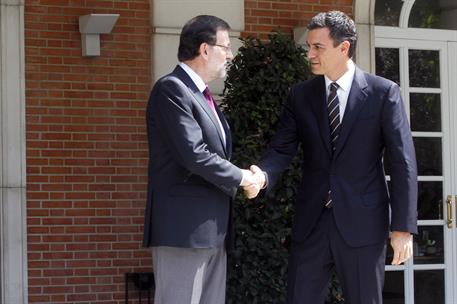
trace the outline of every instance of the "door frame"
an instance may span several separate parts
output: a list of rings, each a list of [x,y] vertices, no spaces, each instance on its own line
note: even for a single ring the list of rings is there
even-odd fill
[[[453,72],[450,68],[448,72],[449,86],[449,101],[450,109],[449,113],[450,121],[450,128],[456,132],[450,138],[451,151],[455,152],[450,155],[456,155],[457,149],[457,123],[454,119],[457,118],[457,40],[448,42],[448,61],[449,67],[453,67]],[[453,169],[454,174],[451,178],[452,187],[451,194],[453,197],[453,222],[452,237],[454,241],[453,244],[453,278],[454,283],[451,287],[455,291],[452,304],[457,302],[457,209],[457,161],[456,157],[451,157],[451,163],[450,165]]]
[[[457,254],[456,215],[455,204],[457,189],[456,181],[457,177],[457,161],[451,156],[457,153],[457,145],[455,137],[457,136],[457,124],[453,118],[457,116],[457,105],[453,101],[457,100],[457,31],[451,31],[420,29],[406,29],[387,27],[375,27],[375,35],[374,48],[378,47],[393,48],[399,49],[400,54],[400,85],[402,89],[402,96],[409,116],[410,104],[409,100],[410,92],[421,92],[421,88],[409,88],[409,71],[408,60],[403,60],[408,57],[408,49],[414,49],[435,50],[439,51],[440,65],[440,89],[432,89],[433,93],[441,93],[441,116],[443,129],[439,132],[413,132],[413,136],[434,136],[442,138],[443,173],[442,177],[427,176],[419,177],[417,181],[443,181],[443,220],[424,220],[418,221],[419,225],[434,226],[443,226],[444,234],[445,264],[440,265],[413,265],[412,259],[403,266],[386,266],[386,270],[392,271],[397,270],[404,270],[405,294],[405,303],[413,303],[414,293],[414,270],[444,269],[445,281],[445,293],[446,303],[454,303],[457,298],[457,275]],[[454,221],[452,230],[446,227],[447,212],[445,201],[448,194],[453,196],[452,216]]]

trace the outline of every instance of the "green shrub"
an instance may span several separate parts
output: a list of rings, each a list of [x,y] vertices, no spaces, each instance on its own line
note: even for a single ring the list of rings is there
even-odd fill
[[[243,39],[243,45],[232,62],[226,79],[223,105],[225,114],[231,124],[233,140],[233,161],[241,167],[247,168],[259,160],[275,131],[278,119],[290,87],[296,82],[310,78],[310,72],[304,49],[296,45],[290,37],[274,32],[266,43],[254,38]],[[300,159],[302,151],[299,151],[288,169],[284,173],[272,192],[266,197],[248,200],[240,193],[234,202],[234,217],[236,236],[235,249],[229,253],[227,299],[227,304],[276,304],[285,303],[286,295],[286,281],[290,236],[292,223],[295,188],[301,177]],[[342,303],[341,290],[335,276],[333,274],[328,297],[327,303]]]
[[[251,38],[245,39],[229,70],[225,84],[224,112],[231,123],[234,147],[233,161],[245,169],[258,161],[275,131],[280,112],[292,84],[309,77],[310,73],[304,49],[298,46],[287,36],[277,33],[273,33],[268,43]],[[234,202],[234,215],[236,235],[236,243],[234,251],[229,254],[228,279],[228,303],[238,304],[245,303],[253,304],[285,303],[285,295],[288,247],[293,211],[292,204],[295,191],[294,186],[298,184],[300,177],[298,154],[290,168],[285,172],[272,193],[267,197],[249,201],[240,194]]]

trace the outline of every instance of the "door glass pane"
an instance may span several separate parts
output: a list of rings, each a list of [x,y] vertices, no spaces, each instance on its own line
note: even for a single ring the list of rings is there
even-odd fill
[[[383,304],[405,304],[404,285],[404,271],[387,271],[385,274],[385,280],[383,292]]]
[[[408,27],[421,28],[444,29],[457,30],[457,24],[456,20],[457,16],[457,1],[447,0],[448,1],[416,0],[410,14],[408,22]]]
[[[399,27],[399,20],[401,9],[403,2],[396,0],[377,0],[375,3],[375,24],[382,26],[390,26]]]
[[[414,264],[443,264],[444,262],[443,230],[443,226],[421,226],[418,231],[418,235],[414,235]]]
[[[417,161],[418,171],[418,175],[424,176],[442,176],[442,151],[441,138],[413,137],[415,148]]]
[[[414,50],[410,49],[409,52],[409,81],[411,87],[440,88],[440,80],[439,57],[439,51],[425,50]]]
[[[414,276],[414,304],[444,304],[445,295],[444,290],[444,270],[422,270],[420,271],[415,271]]]
[[[410,113],[411,127],[413,131],[441,131],[441,94],[436,94],[410,93]]]
[[[399,49],[391,48],[375,48],[376,64],[376,75],[378,75],[391,80],[395,82],[400,86],[400,79],[399,56]]]
[[[443,219],[443,199],[443,191],[442,182],[418,182],[418,220],[424,220]]]

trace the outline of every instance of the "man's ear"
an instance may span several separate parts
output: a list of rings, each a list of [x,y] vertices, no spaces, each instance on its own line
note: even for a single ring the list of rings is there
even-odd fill
[[[341,50],[345,55],[349,56],[350,42],[346,40],[341,43]]]
[[[199,51],[200,55],[201,55],[206,58],[208,56],[208,52],[209,44],[206,43],[202,43],[200,46]]]

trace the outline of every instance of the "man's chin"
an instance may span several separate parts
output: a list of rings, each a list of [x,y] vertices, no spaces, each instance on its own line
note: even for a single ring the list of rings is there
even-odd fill
[[[322,75],[324,74],[320,69],[316,68],[313,68],[311,65],[311,70],[312,74],[317,75]]]

